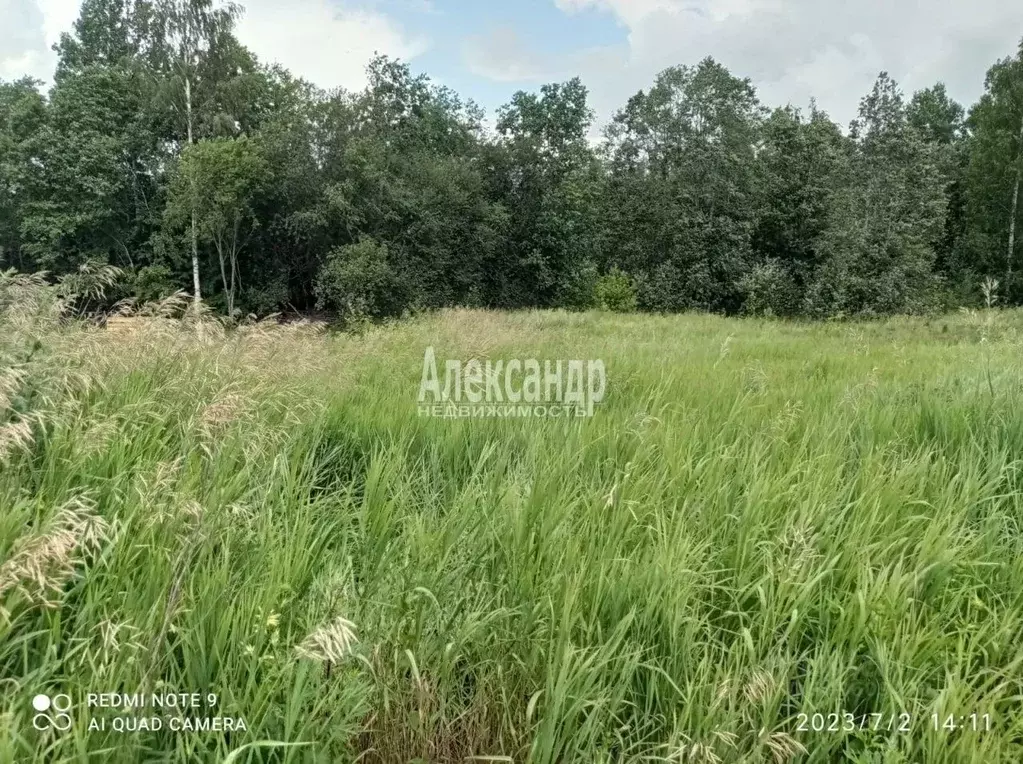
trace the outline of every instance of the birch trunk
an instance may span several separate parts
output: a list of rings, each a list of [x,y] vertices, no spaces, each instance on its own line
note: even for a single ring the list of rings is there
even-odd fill
[[[1023,173],[1023,123],[1021,123],[1019,138],[1019,144],[1016,161],[1016,171],[1013,195],[1010,214],[1007,262],[1007,277],[1006,290],[1011,289],[1011,282],[1013,270],[1013,261],[1014,255],[1016,226],[1021,180]]]
[[[197,235],[197,219],[195,181],[193,176],[191,183],[192,190],[191,209],[191,228],[190,232],[193,281],[193,303],[197,311],[202,299],[200,281]],[[187,135],[188,145],[192,145],[194,140],[193,135],[192,101],[191,97],[190,76],[185,76],[185,90],[187,121]]]

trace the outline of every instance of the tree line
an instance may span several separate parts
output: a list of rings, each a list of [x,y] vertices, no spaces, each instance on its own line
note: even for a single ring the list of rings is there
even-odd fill
[[[318,89],[282,68],[261,63],[233,34],[240,7],[215,0],[85,0],[72,33],[61,35],[53,87],[45,97],[34,80],[0,81],[0,267],[68,275],[111,264],[120,270],[115,295],[149,301],[182,290],[232,316],[321,308],[346,317],[382,318],[440,306],[591,308],[670,312],[690,310],[814,317],[856,316],[940,310],[982,302],[1023,303],[1019,226],[1023,162],[1023,47],[988,70],[983,97],[967,111],[939,84],[908,96],[882,72],[846,131],[815,106],[767,109],[752,85],[712,59],[667,69],[616,113],[598,143],[589,139],[594,117],[579,78],[515,94],[487,130],[483,110],[398,61],[379,56],[368,66],[368,86],[357,92]]]

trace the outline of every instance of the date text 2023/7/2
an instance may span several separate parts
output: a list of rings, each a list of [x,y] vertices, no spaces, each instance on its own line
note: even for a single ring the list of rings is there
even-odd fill
[[[914,717],[908,713],[873,713],[869,714],[846,712],[832,712],[830,713],[799,713],[796,717],[796,730],[802,732],[833,733],[849,733],[860,731],[907,733],[911,731]]]

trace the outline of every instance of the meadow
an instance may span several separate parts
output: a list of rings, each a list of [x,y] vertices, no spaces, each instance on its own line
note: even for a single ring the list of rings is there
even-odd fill
[[[943,317],[817,324],[714,317],[448,310],[354,334],[333,334],[316,327],[255,324],[228,331],[216,324],[150,320],[125,333],[55,320],[54,297],[37,284],[6,279],[0,298],[0,762],[776,762],[1007,762],[1023,760],[1023,311],[983,311]],[[607,366],[608,394],[591,419],[441,419],[419,416],[417,397],[427,346],[448,359],[602,359]],[[243,718],[244,731],[116,731],[110,726],[123,709],[87,707],[89,693],[200,693],[200,716]],[[71,730],[34,729],[32,698],[41,693],[71,697]]]

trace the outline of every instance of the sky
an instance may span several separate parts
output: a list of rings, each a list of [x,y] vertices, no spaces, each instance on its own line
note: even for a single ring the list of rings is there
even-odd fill
[[[413,67],[493,111],[515,92],[579,75],[588,87],[599,127],[633,94],[650,86],[657,72],[676,64],[694,64],[710,54],[737,75],[750,78],[766,106],[807,106],[812,98],[840,124],[847,125],[879,71],[886,70],[909,92],[943,80],[952,96],[969,106],[982,94],[985,71],[996,60],[1015,53],[1023,32],[1023,2],[1009,0],[247,0],[237,36],[264,60],[278,62],[322,87],[360,88],[365,82],[364,66],[376,51],[407,60]],[[28,74],[49,82],[56,59],[50,47],[75,21],[79,0],[0,0],[0,78],[10,79]]]

